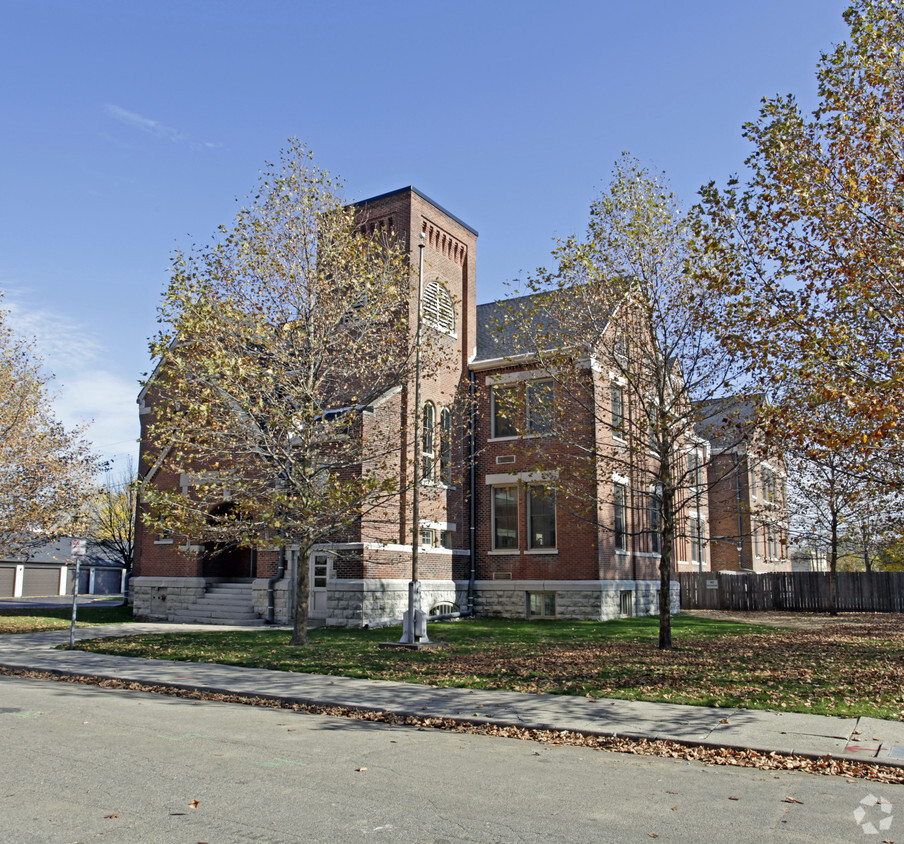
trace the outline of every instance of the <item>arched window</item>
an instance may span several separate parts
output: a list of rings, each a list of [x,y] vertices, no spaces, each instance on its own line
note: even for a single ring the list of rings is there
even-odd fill
[[[451,412],[446,408],[442,408],[440,415],[440,478],[442,483],[452,486],[452,417]]]
[[[422,480],[429,481],[434,480],[435,451],[435,408],[432,402],[426,402],[423,408],[422,423]]]
[[[454,305],[450,292],[438,281],[434,280],[427,283],[423,293],[422,308],[423,319],[426,324],[440,331],[447,333],[454,333],[456,322]]]

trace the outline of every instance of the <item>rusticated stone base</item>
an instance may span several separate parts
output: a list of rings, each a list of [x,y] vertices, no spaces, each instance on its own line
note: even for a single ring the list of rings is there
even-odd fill
[[[586,620],[603,621],[625,616],[646,616],[658,614],[659,581],[614,580],[610,581],[500,581],[478,581],[476,585],[476,609],[478,614],[486,617],[519,618],[529,617],[529,594],[534,593],[554,595],[555,618],[566,620]],[[670,604],[673,615],[680,612],[680,584],[672,580],[670,590]],[[622,596],[628,592],[628,599]]]
[[[170,577],[134,577],[130,582],[134,614],[139,617],[154,619],[169,619],[191,606],[205,594],[207,582],[206,578]]]

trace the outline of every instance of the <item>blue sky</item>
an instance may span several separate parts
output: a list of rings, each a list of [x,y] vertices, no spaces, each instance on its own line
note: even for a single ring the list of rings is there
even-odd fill
[[[756,117],[760,98],[793,91],[808,109],[815,104],[815,67],[820,52],[846,37],[841,0],[675,1],[494,0],[454,2],[233,0],[0,0],[0,283],[13,327],[33,338],[59,383],[58,412],[67,423],[90,420],[89,436],[104,456],[119,460],[136,450],[138,381],[150,365],[147,348],[173,248],[205,241],[235,214],[235,198],[251,190],[263,161],[274,160],[289,137],[299,137],[314,150],[321,165],[345,179],[350,200],[412,184],[480,231],[477,257],[479,302],[507,295],[506,283],[546,263],[553,239],[582,229],[590,201],[607,182],[613,162],[623,149],[668,174],[679,198],[691,204],[700,185],[741,171],[746,152],[741,124]]]

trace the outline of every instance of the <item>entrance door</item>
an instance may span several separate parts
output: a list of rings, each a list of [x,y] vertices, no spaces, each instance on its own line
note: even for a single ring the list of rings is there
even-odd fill
[[[326,618],[328,614],[327,599],[327,583],[333,576],[332,555],[320,552],[315,552],[310,555],[310,570],[309,618]]]

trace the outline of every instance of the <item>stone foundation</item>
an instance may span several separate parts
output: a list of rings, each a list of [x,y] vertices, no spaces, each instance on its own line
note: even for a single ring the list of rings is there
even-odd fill
[[[328,582],[328,610],[326,622],[327,626],[376,627],[402,623],[403,613],[408,609],[408,580],[352,579],[335,579]],[[422,580],[420,586],[422,608],[428,611],[439,603],[451,603],[464,610],[466,600],[466,584],[458,584],[452,581],[440,581]]]
[[[166,577],[135,577],[130,580],[130,589],[132,596],[133,613],[138,617],[154,619],[167,619],[190,607],[205,594],[207,582],[206,578]]]
[[[274,623],[280,625],[291,625],[293,621],[294,593],[295,587],[294,581],[285,576],[274,584]],[[261,578],[254,581],[252,587],[253,608],[263,618],[267,618],[268,608],[268,578]]]
[[[503,618],[528,618],[528,593],[554,594],[556,619],[605,621],[625,615],[648,616],[658,614],[658,581],[525,581],[490,580],[476,582],[475,610],[478,615]],[[326,624],[330,626],[374,627],[400,623],[408,605],[408,579],[332,579],[328,584]],[[166,619],[191,606],[203,595],[208,581],[203,578],[137,577],[130,581],[135,616]],[[467,581],[421,581],[421,604],[426,611],[441,603],[454,604],[460,611],[467,608]],[[291,624],[294,599],[294,581],[283,577],[274,587],[274,622],[283,625]],[[267,614],[267,578],[254,580],[252,588],[254,610],[264,618]],[[674,580],[671,584],[671,608],[674,615],[680,611],[680,585]],[[630,593],[630,613],[623,613],[623,593]]]
[[[481,616],[507,618],[528,618],[528,593],[554,594],[555,598],[555,618],[566,620],[581,620],[604,621],[627,615],[648,616],[658,614],[659,581],[614,580],[610,581],[513,581],[495,580],[476,582],[476,611]],[[680,613],[680,583],[672,580],[670,588],[671,613]],[[630,593],[630,612],[622,612],[622,593]]]

